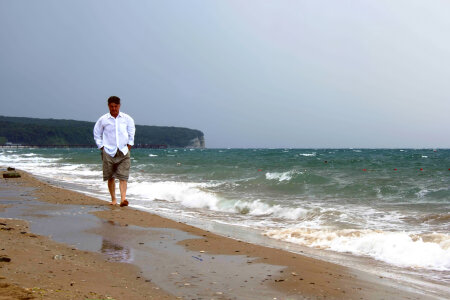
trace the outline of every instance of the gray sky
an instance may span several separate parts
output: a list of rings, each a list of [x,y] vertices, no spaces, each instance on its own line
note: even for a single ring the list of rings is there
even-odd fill
[[[0,0],[0,115],[96,121],[99,116],[107,111],[106,100],[111,94],[122,98],[122,110],[134,117],[137,124],[188,127],[203,130],[209,147],[450,147],[450,1],[424,0],[324,1],[282,0],[194,1],[190,0],[138,1],[96,0],[50,1]]]

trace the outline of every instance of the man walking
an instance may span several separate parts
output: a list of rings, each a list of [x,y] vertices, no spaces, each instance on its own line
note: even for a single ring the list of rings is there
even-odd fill
[[[108,107],[110,112],[100,117],[96,123],[93,132],[95,141],[98,147],[102,151],[103,171],[103,180],[108,182],[108,187],[112,201],[111,205],[117,205],[115,189],[115,179],[119,179],[119,186],[121,199],[120,206],[126,206],[129,204],[126,198],[127,182],[129,177],[130,159],[130,148],[134,145],[135,127],[134,120],[128,115],[120,111],[120,98],[112,95],[108,100]]]

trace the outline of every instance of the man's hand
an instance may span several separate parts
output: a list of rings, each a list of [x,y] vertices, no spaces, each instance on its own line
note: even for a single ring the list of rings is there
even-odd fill
[[[132,146],[128,144],[127,143],[128,150],[131,150]]]

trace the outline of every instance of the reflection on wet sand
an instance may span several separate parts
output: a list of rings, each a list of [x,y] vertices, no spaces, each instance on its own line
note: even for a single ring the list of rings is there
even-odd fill
[[[131,262],[132,260],[131,252],[129,248],[127,248],[105,239],[103,239],[102,242],[101,253],[105,254],[108,258],[109,261],[120,262]]]

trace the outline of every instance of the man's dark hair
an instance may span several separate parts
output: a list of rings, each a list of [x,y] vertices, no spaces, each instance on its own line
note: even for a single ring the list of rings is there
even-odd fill
[[[109,104],[113,103],[121,105],[120,104],[120,98],[116,96],[112,96],[108,98],[108,104]]]

